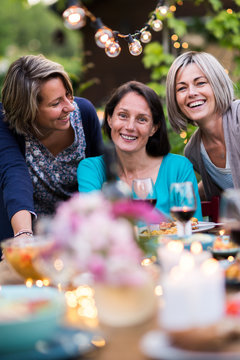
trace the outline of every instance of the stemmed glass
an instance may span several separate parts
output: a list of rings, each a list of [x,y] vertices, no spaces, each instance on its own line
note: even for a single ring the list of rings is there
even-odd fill
[[[179,236],[187,237],[187,236],[191,235],[191,226],[188,226],[190,220],[196,210],[196,198],[192,183],[190,182],[185,182],[181,183],[172,183],[170,189],[170,209],[172,217],[176,218],[179,223],[177,223],[178,233]]]
[[[141,201],[146,202],[150,204],[154,207],[155,206],[157,201],[157,197],[155,187],[152,179],[150,178],[144,178],[142,179],[133,179],[132,184],[132,199],[135,201]]]
[[[142,179],[133,179],[132,184],[132,200],[135,201],[141,202],[145,202],[149,204],[153,207],[155,207],[157,200],[156,192],[154,184],[152,179],[150,178],[144,178]],[[146,226],[147,231],[150,238],[151,228],[148,224],[144,224],[140,222],[139,224],[138,222],[138,227]]]
[[[240,244],[240,190],[238,189],[228,189],[223,192],[223,193],[221,197],[220,206],[220,219],[224,224],[225,228],[227,232],[230,232],[230,239],[234,242]]]

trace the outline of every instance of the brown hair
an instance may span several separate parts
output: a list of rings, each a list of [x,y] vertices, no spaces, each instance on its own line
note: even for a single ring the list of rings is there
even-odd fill
[[[38,132],[35,121],[38,109],[38,105],[41,100],[40,95],[41,86],[43,83],[51,78],[60,77],[68,93],[73,96],[72,84],[68,75],[65,71],[62,65],[49,60],[42,55],[27,55],[16,60],[9,68],[5,78],[2,90],[2,102],[4,110],[5,119],[9,124],[11,129],[13,129],[19,134],[25,135],[32,132]]]

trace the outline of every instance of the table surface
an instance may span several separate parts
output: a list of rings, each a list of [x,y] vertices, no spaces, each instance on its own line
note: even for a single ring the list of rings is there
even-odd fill
[[[157,316],[157,310],[153,317],[149,320],[141,324],[140,325],[122,328],[117,328],[105,326],[101,326],[99,329],[103,335],[106,340],[106,345],[102,348],[92,352],[92,353],[87,355],[86,359],[107,360],[145,360],[147,359],[141,351],[139,345],[140,341],[144,334],[151,330],[158,329]],[[5,260],[0,262],[0,285],[13,284],[19,284],[24,282],[21,277],[14,272]],[[82,326],[80,322],[75,321],[74,325]]]
[[[88,359],[105,360],[146,360],[147,358],[141,353],[139,345],[140,340],[145,333],[153,329],[157,329],[157,314],[155,314],[153,318],[141,324],[136,326],[126,327],[110,327],[102,325],[99,329],[106,341],[106,346],[93,352],[87,356]],[[22,284],[23,282],[22,278],[16,274],[14,270],[12,270],[5,260],[0,262],[0,285],[18,284]],[[79,325],[80,328],[82,323],[74,321],[74,326]]]

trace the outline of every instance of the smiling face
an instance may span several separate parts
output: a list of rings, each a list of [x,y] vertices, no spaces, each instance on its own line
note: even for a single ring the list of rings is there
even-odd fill
[[[70,125],[70,113],[75,109],[72,103],[72,97],[67,92],[61,79],[59,78],[52,78],[43,83],[41,87],[40,96],[41,100],[38,107],[38,111],[36,119],[36,124],[41,133],[44,134],[57,130],[67,130]]]
[[[111,136],[117,150],[125,152],[139,152],[146,149],[146,145],[150,136],[152,136],[157,129],[153,122],[151,110],[145,98],[135,92],[129,92],[121,99],[115,108],[111,117],[108,117],[108,123],[111,129]]]
[[[209,82],[204,74],[195,63],[187,65],[184,69],[180,68],[177,74],[176,79],[176,100],[180,109],[185,116],[193,121],[197,123],[200,121],[205,120],[207,121],[215,115],[216,115],[216,106],[215,97],[211,86]]]

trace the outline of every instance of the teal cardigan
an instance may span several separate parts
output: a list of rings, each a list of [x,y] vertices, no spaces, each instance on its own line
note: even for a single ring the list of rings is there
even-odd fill
[[[197,209],[194,215],[200,222],[202,219],[201,205],[196,177],[191,162],[183,156],[169,153],[168,155],[164,156],[159,171],[155,185],[157,196],[157,201],[156,206],[158,209],[166,214],[170,214],[170,206],[169,202],[170,188],[171,183],[176,182],[192,181],[197,201]],[[79,192],[89,192],[95,190],[101,190],[103,184],[106,180],[106,173],[104,161],[102,155],[97,157],[87,158],[82,160],[78,166],[77,175]]]

